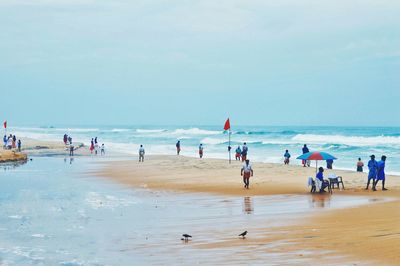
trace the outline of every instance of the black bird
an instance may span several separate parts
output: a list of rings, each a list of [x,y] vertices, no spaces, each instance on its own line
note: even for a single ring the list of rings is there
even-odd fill
[[[185,241],[188,241],[188,238],[192,238],[192,236],[187,234],[183,234],[182,236],[183,236]]]
[[[247,234],[248,231],[244,231],[244,232],[238,235],[239,236],[240,236],[244,239]]]

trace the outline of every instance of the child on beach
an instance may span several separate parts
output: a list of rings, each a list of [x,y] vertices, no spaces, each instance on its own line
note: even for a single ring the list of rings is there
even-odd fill
[[[358,158],[357,167],[357,172],[363,172],[364,163],[362,162],[361,158]]]
[[[199,146],[199,157],[202,158],[203,156],[203,146],[201,143]]]
[[[244,165],[243,166],[241,170],[241,176],[243,176],[243,181],[245,185],[243,186],[247,189],[249,189],[249,179],[252,175],[253,177],[253,170],[249,162],[249,160],[246,160]]]
[[[288,150],[287,149],[284,155],[284,164],[286,165],[287,164],[288,166],[289,162],[291,156]]]

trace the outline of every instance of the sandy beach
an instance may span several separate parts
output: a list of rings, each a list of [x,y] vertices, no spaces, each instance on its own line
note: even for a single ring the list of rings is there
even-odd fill
[[[354,262],[353,265],[396,265],[400,258],[399,252],[400,240],[400,178],[396,176],[387,176],[387,183],[388,191],[381,191],[379,186],[376,192],[364,190],[366,181],[366,173],[358,173],[350,171],[333,170],[324,172],[326,177],[332,172],[343,177],[345,190],[334,190],[333,195],[324,195],[316,194],[314,198],[322,204],[330,197],[342,195],[368,197],[371,203],[366,205],[344,209],[318,213],[304,219],[300,219],[293,225],[272,229],[285,233],[275,235],[270,227],[258,231],[259,237],[255,239],[247,239],[246,244],[252,246],[262,245],[272,240],[280,239],[289,241],[291,245],[280,247],[282,252],[289,252],[295,250],[309,250],[309,255],[300,254],[317,260],[319,255],[312,256],[313,253],[320,254],[326,251],[334,251],[335,259],[324,261],[336,264]],[[180,156],[152,156],[147,158],[143,164],[133,160],[105,163],[101,170],[95,174],[129,186],[160,190],[196,193],[208,193],[220,195],[244,197],[249,196],[274,195],[284,195],[288,194],[301,195],[310,194],[307,185],[307,176],[315,176],[315,167],[306,168],[296,165],[287,166],[278,164],[258,163],[253,163],[254,175],[250,181],[250,190],[244,189],[240,174],[240,170],[242,163],[234,161],[230,164],[225,160],[192,158]],[[236,241],[227,240],[214,244],[200,244],[199,248],[213,249],[222,247],[226,248],[237,245]]]

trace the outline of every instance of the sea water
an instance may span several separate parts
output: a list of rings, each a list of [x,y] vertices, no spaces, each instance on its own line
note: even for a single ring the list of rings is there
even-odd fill
[[[333,164],[335,168],[355,170],[357,161],[360,156],[366,165],[371,154],[375,154],[378,160],[383,155],[387,156],[386,172],[400,175],[400,127],[339,127],[261,126],[236,126],[232,128],[231,136],[232,156],[237,146],[247,142],[249,149],[249,158],[254,161],[276,163],[282,163],[284,151],[288,149],[291,154],[292,164],[301,164],[295,158],[302,154],[301,149],[304,144],[308,145],[310,151],[326,151],[339,159]],[[140,143],[144,145],[147,154],[175,154],[175,144],[177,140],[181,141],[182,155],[197,157],[199,143],[204,145],[204,158],[228,158],[227,146],[229,137],[227,132],[223,131],[221,127],[213,126],[126,126],[122,127],[112,126],[77,127],[70,126],[58,127],[43,126],[45,127],[18,127],[10,128],[9,132],[21,137],[28,137],[41,140],[52,140],[61,141],[65,133],[71,136],[74,141],[82,142],[89,146],[91,138],[98,137],[99,142],[106,144],[106,150],[137,154]]]
[[[33,157],[32,161],[20,166],[10,165],[0,165],[0,265],[139,265],[214,264],[254,264],[254,261],[248,261],[246,256],[241,256],[239,252],[252,252],[252,258],[262,264],[279,265],[283,263],[298,262],[299,254],[305,254],[305,251],[279,253],[275,248],[280,245],[289,245],[284,241],[270,241],[262,246],[271,252],[255,252],[255,247],[251,245],[215,248],[201,248],[202,245],[215,244],[239,240],[237,235],[245,230],[249,230],[249,239],[261,238],[273,232],[275,227],[298,223],[303,216],[335,208],[341,208],[370,203],[370,199],[364,197],[292,195],[245,197],[221,196],[202,193],[178,193],[126,187],[101,178],[84,174],[99,168],[99,161],[108,159],[97,157],[78,157],[74,159],[59,157]],[[180,239],[183,233],[193,234],[193,238],[188,244]]]

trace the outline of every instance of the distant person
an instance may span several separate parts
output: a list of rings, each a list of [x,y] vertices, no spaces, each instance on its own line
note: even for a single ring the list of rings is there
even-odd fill
[[[327,160],[326,161],[327,165],[327,169],[332,169],[333,163],[333,159],[329,159]]]
[[[357,167],[357,172],[363,172],[364,163],[362,162],[361,158],[358,158]]]
[[[101,146],[101,155],[105,155],[105,149],[104,142]]]
[[[7,144],[7,149],[12,149],[13,143],[12,145],[13,140],[12,142],[12,137],[8,137]]]
[[[15,149],[16,147],[16,140],[17,142],[16,137],[14,134],[12,137],[12,148]]]
[[[302,149],[302,153],[304,154],[309,153],[309,150],[306,144],[305,143]],[[309,168],[310,166],[310,161],[308,160],[302,160],[303,167],[306,167],[306,164]]]
[[[72,144],[72,137],[70,136],[68,136],[68,141],[71,146]]]
[[[181,146],[180,141],[179,139],[176,144],[177,155],[179,155],[181,150]]]
[[[382,160],[377,163],[378,167],[377,177],[372,189],[374,191],[376,191],[376,186],[380,180],[381,182],[382,180],[382,190],[387,190],[385,187],[385,166],[386,156],[383,155],[381,158],[381,159]]]
[[[96,145],[98,143],[97,138],[98,137],[95,137],[94,142]]]
[[[7,137],[8,136],[4,135],[3,140],[4,146],[3,144],[4,150],[6,148],[7,144]]]
[[[247,159],[248,149],[247,144],[245,141],[242,147],[241,158],[242,156],[242,162],[246,161]]]
[[[140,145],[139,152],[139,162],[144,162],[145,149],[144,149],[143,145]]]
[[[90,148],[90,153],[93,154],[94,146],[94,140],[92,137],[90,146],[89,150]]]
[[[70,156],[74,156],[74,145],[73,147],[72,142],[69,147],[70,154],[69,152],[69,154]]]
[[[99,148],[98,143],[95,142],[94,147],[95,155],[98,155],[98,152]]]
[[[318,173],[316,175],[316,184],[320,191],[320,193],[325,192],[325,188],[329,186],[329,182],[325,181],[324,182],[323,173],[324,171],[323,167],[319,167]]]
[[[68,137],[68,135],[66,134],[64,134],[63,139],[64,144],[67,145]]]
[[[203,153],[204,151],[203,152],[204,149],[202,144],[200,144],[199,147],[199,157],[202,158],[203,157]]]
[[[17,147],[19,152],[21,152],[21,147],[22,143],[20,139],[19,139],[17,143]]]
[[[242,168],[241,171],[241,176],[243,176],[243,181],[245,185],[243,186],[247,189],[249,189],[249,180],[252,175],[253,177],[253,171],[252,167],[249,162],[250,161],[246,159],[245,163]]]
[[[287,149],[284,155],[284,164],[286,165],[287,164],[288,166],[290,159],[291,156],[288,150]]]
[[[241,158],[241,151],[242,153],[240,146],[238,146],[235,151],[235,158],[236,162],[238,159],[240,162]]]
[[[374,185],[377,175],[378,165],[376,160],[375,159],[375,155],[371,155],[368,164],[369,173],[368,174],[367,186],[366,186],[365,190],[367,190],[369,189],[369,185],[372,179],[372,187],[374,187]]]

